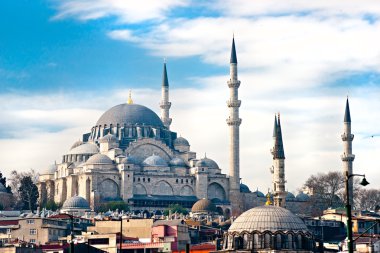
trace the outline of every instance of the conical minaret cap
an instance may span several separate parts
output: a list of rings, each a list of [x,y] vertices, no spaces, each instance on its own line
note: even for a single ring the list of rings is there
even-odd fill
[[[235,42],[233,37],[232,43],[231,54],[230,63],[233,63],[237,64],[237,57],[236,55]]]
[[[278,115],[277,124],[277,129],[275,139],[275,146],[273,152],[273,159],[285,159],[284,150],[283,146],[282,133],[280,119],[280,115]]]
[[[351,121],[350,111],[348,98],[347,97],[346,104],[344,119],[344,122],[350,123]]]
[[[273,138],[276,138],[277,134],[277,116],[275,115],[274,123],[273,134]]]
[[[163,74],[162,82],[162,86],[166,87],[170,86],[169,85],[167,74],[166,63],[164,63]]]

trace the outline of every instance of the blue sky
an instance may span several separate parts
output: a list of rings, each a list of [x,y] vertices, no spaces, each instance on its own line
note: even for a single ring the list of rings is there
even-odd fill
[[[138,1],[110,0],[18,0],[0,2],[0,129],[0,152],[3,158],[0,166],[7,174],[13,169],[42,169],[60,158],[81,135],[88,131],[104,111],[116,104],[125,102],[130,88],[136,103],[144,104],[159,113],[160,89],[163,59],[167,57],[172,106],[173,129],[189,140],[193,150],[201,157],[205,152],[218,162],[224,173],[228,173],[228,129],[225,122],[228,112],[225,102],[228,98],[228,67],[232,34],[235,34],[239,66],[241,109],[241,160],[243,181],[253,188],[267,189],[271,184],[269,169],[272,162],[270,154],[273,114],[281,110],[287,167],[288,188],[295,193],[310,174],[341,169],[340,154],[343,147],[340,138],[345,99],[348,94],[350,98],[355,137],[354,146],[356,172],[365,173],[380,183],[380,176],[373,160],[380,151],[379,137],[380,85],[380,7],[373,1],[339,0],[291,0],[279,3],[275,0],[214,0],[209,2],[186,0],[142,0]]]

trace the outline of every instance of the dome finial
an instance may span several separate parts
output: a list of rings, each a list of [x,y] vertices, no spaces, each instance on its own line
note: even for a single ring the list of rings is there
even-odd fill
[[[267,200],[265,204],[265,205],[269,206],[267,205],[272,205],[272,203],[270,199],[270,195],[269,190],[266,196]]]
[[[127,104],[133,104],[133,101],[131,97],[131,90],[129,90],[129,94],[127,102]]]

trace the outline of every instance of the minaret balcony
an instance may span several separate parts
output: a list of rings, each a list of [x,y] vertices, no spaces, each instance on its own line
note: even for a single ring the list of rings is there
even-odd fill
[[[227,105],[229,108],[234,107],[240,107],[241,103],[241,100],[228,100],[227,103]]]
[[[160,108],[163,109],[170,109],[171,105],[171,102],[169,102],[161,101],[159,104]]]
[[[351,154],[344,154],[342,155],[341,156],[341,160],[345,162],[347,162],[354,161],[355,157],[355,155]]]
[[[229,88],[239,88],[240,86],[240,81],[238,80],[232,80],[230,79],[227,83]]]
[[[353,134],[349,134],[345,133],[341,135],[342,141],[352,141],[354,139],[354,135]]]
[[[229,126],[240,126],[240,125],[242,121],[243,120],[239,118],[237,119],[228,118],[226,121]]]

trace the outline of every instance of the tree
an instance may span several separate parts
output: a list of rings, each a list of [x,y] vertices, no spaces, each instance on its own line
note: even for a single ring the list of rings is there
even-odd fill
[[[380,190],[376,189],[371,189],[359,188],[357,196],[354,202],[356,209],[363,210],[370,210],[374,211],[380,204]]]
[[[20,186],[18,190],[20,197],[21,204],[23,209],[32,210],[32,211],[36,209],[37,207],[38,202],[37,201],[39,196],[38,189],[36,185],[30,176],[26,176],[22,178],[20,182]]]
[[[15,208],[20,210],[23,206],[19,190],[21,183],[22,178],[26,177],[30,177],[32,180],[32,182],[36,184],[38,176],[32,168],[31,170],[30,170],[26,172],[20,172],[20,173],[15,170],[12,171],[11,174],[10,178],[7,180],[11,183],[10,184],[14,198],[15,204]]]
[[[98,208],[98,212],[105,212],[109,210],[114,211],[117,209],[120,211],[129,211],[129,207],[128,204],[123,201],[110,201],[108,202],[102,203]]]
[[[1,172],[0,173],[0,183],[3,184],[6,189],[8,193],[12,193],[11,187],[8,185],[7,187],[6,182],[7,181],[6,176],[5,178]]]
[[[188,210],[180,205],[178,204],[170,204],[166,210],[164,211],[164,215],[169,215],[169,212],[170,210],[173,215],[175,213],[187,215],[188,214]]]
[[[56,211],[59,207],[60,209],[60,205],[56,203],[52,200],[48,200],[44,206],[43,207],[47,209],[45,210],[49,210]]]

